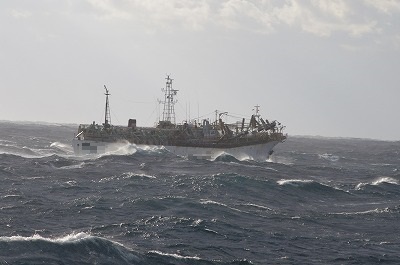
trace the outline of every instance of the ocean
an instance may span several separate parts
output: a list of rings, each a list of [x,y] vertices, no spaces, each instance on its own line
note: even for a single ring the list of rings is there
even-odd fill
[[[400,142],[357,139],[290,136],[287,141],[278,145],[270,159],[264,162],[240,161],[228,155],[222,155],[213,161],[189,159],[175,156],[162,148],[138,148],[133,145],[122,145],[117,153],[81,158],[73,154],[71,141],[78,127],[74,125],[22,123],[2,121],[0,128],[0,264],[180,264],[207,265],[238,264],[400,264]]]

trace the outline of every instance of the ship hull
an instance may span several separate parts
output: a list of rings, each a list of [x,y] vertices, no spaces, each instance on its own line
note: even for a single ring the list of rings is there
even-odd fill
[[[268,159],[275,145],[279,144],[279,141],[270,141],[265,143],[230,148],[228,148],[193,147],[181,146],[162,146],[168,151],[179,156],[197,159],[204,159],[213,160],[222,155],[229,155],[234,157],[239,160],[243,160],[247,159],[259,161],[264,161]],[[73,139],[73,145],[74,151],[76,155],[92,155],[117,152],[121,145],[117,143],[113,143],[98,141],[85,140]],[[158,145],[140,145],[135,145],[139,148],[144,148],[163,147]]]

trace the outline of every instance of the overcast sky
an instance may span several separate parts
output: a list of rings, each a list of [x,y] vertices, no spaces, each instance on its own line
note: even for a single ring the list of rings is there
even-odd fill
[[[148,0],[0,0],[0,81],[1,93],[0,120],[25,121],[42,121],[56,123],[101,123],[104,118],[104,84],[109,87],[112,119],[113,124],[127,124],[128,118],[136,118],[138,125],[153,125],[159,115],[157,99],[163,99],[161,88],[165,86],[165,74],[172,74],[174,88],[179,90],[176,105],[177,121],[204,115],[217,110],[250,116],[255,105],[260,105],[261,114],[272,121],[276,119],[285,124],[288,135],[315,135],[339,137],[353,137],[400,140],[400,0]]]

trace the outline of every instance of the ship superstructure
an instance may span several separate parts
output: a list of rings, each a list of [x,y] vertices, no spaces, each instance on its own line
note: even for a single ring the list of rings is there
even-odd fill
[[[284,127],[277,121],[270,122],[266,119],[263,119],[259,113],[260,106],[255,105],[255,113],[247,120],[243,118],[233,123],[224,122],[223,118],[228,112],[215,111],[215,120],[211,123],[209,119],[204,119],[200,122],[196,120],[192,121],[186,121],[178,125],[175,120],[175,111],[174,107],[178,90],[172,88],[172,79],[167,75],[164,91],[163,110],[162,118],[155,127],[138,127],[135,119],[129,119],[128,126],[115,126],[111,124],[108,89],[104,87],[106,91],[105,122],[101,125],[93,123],[89,125],[80,125],[76,136],[73,141],[74,150],[76,154],[95,154],[110,151],[113,143],[126,142],[140,146],[162,146],[174,153],[181,156],[212,159],[224,153],[234,156],[239,159],[246,159],[264,160],[268,158],[276,144],[285,140],[287,136],[283,134]]]

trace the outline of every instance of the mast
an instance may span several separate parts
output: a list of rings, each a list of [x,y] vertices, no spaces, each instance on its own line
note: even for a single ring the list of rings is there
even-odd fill
[[[260,106],[258,105],[256,105],[254,110],[255,110],[255,115],[254,115],[257,121],[259,121],[261,115],[259,114],[259,110]]]
[[[165,97],[163,102],[164,106],[163,111],[163,117],[162,121],[167,122],[171,122],[169,123],[175,124],[175,113],[174,106],[177,101],[173,97],[177,95],[178,90],[173,89],[172,87],[172,83],[173,79],[171,79],[169,75],[167,75],[166,80],[166,85],[165,90],[163,87],[162,91],[165,93]]]
[[[110,113],[109,100],[108,96],[110,95],[109,92],[109,91],[106,86],[105,84],[104,87],[104,88],[106,92],[105,93],[106,97],[105,112],[105,121],[103,125],[105,126],[103,127],[110,127],[111,123],[111,117]]]

